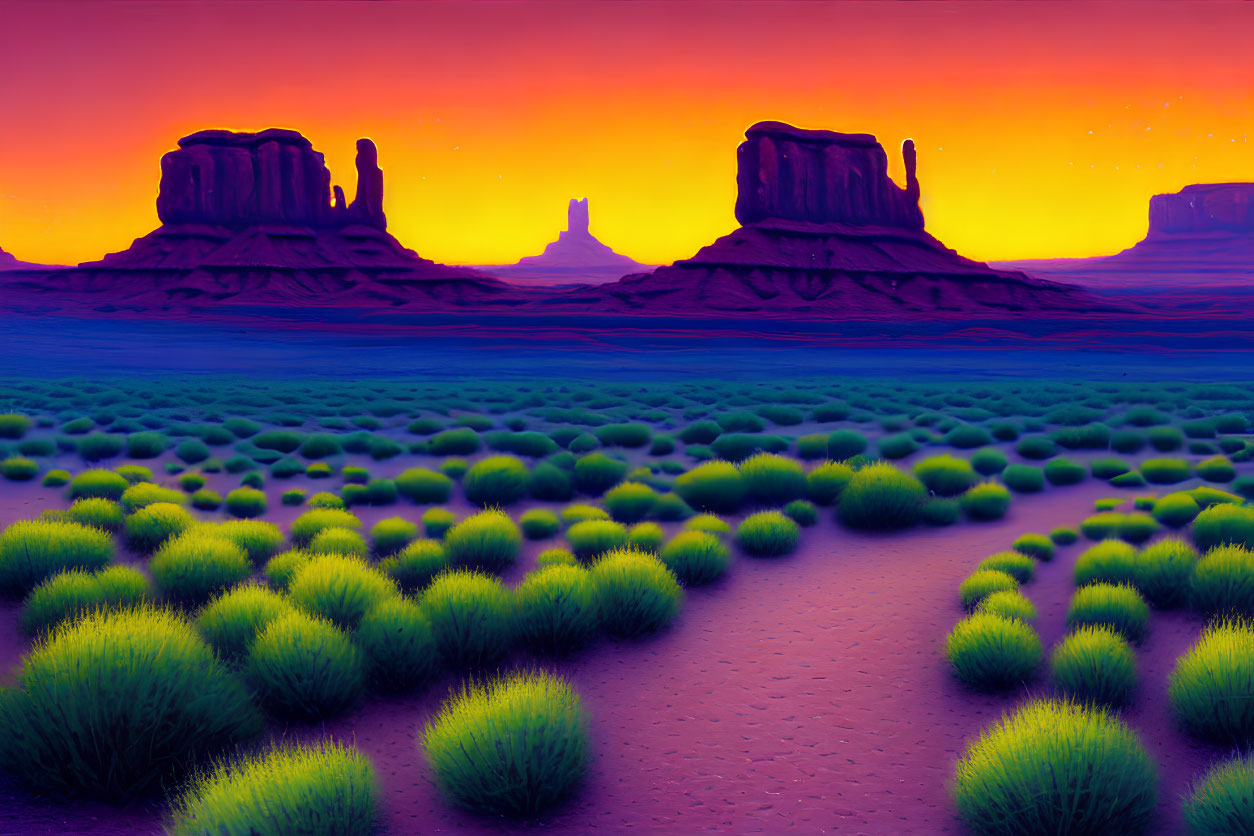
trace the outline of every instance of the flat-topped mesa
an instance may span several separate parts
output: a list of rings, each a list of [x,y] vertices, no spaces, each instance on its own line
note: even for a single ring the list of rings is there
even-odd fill
[[[357,141],[358,190],[352,206],[345,206],[342,191],[337,186],[333,205],[330,176],[322,154],[314,150],[310,141],[296,131],[272,128],[254,133],[240,133],[223,130],[198,131],[179,140],[179,149],[162,156],[157,212],[162,224],[205,224],[239,229],[258,225],[283,225],[332,229],[356,223],[386,230],[382,206],[382,177],[374,144],[368,138]]]
[[[916,156],[913,141],[905,140],[902,150],[908,184],[904,190],[888,176],[886,152],[873,135],[802,129],[777,122],[760,122],[749,128],[737,151],[738,164],[736,218],[742,225],[767,224],[777,221],[823,224],[866,225],[922,230],[925,223],[919,205],[919,187],[916,175]]]
[[[1195,235],[1211,233],[1225,233],[1241,235],[1254,235],[1254,183],[1190,184],[1177,193],[1151,196],[1149,211],[1149,230],[1146,240],[1157,240],[1179,235]]]

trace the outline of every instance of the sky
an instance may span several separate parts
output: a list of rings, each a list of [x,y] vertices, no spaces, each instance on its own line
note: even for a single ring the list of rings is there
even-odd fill
[[[983,260],[1099,255],[1129,247],[1146,234],[1148,197],[1196,182],[1254,181],[1254,3],[1226,2],[629,2],[340,2],[333,0],[130,2],[0,0],[0,247],[26,261],[63,264],[95,259],[154,229],[160,157],[188,133],[207,128],[300,130],[325,156],[334,181],[352,196],[354,140],[367,135],[378,144],[390,231],[422,256],[449,263],[507,263],[540,251],[564,226],[568,199],[588,197],[594,235],[643,263],[670,263],[734,229],[735,149],[748,125],[770,118],[806,127],[875,134],[889,152],[890,173],[901,182],[900,143],[914,138],[928,230],[964,255]]]

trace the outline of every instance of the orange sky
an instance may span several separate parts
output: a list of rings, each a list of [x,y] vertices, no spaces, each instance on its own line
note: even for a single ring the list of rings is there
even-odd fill
[[[187,133],[207,127],[299,129],[325,154],[334,180],[352,195],[354,138],[370,135],[379,145],[390,231],[425,257],[452,263],[501,263],[539,251],[564,226],[568,198],[589,197],[593,232],[616,249],[645,263],[679,259],[733,228],[735,148],[748,124],[765,119],[878,135],[900,179],[899,142],[915,138],[928,228],[948,245],[979,259],[1092,255],[1117,251],[1144,236],[1148,196],[1195,182],[1254,179],[1254,3],[1203,2],[889,3],[752,2],[598,3],[82,2],[0,1],[0,246],[24,260],[73,264],[122,248],[154,227],[159,157]]]

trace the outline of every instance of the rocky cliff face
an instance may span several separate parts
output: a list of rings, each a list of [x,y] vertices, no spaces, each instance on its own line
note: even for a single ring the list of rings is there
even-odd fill
[[[1027,278],[1023,273],[996,270],[958,255],[926,232],[921,211],[916,152],[912,140],[902,144],[907,184],[901,188],[888,176],[886,153],[873,136],[800,129],[776,121],[752,125],[738,151],[736,216],[743,226],[676,264],[587,291],[589,302],[622,312],[651,310],[672,315],[703,312],[770,317],[826,318],[931,317],[1089,311],[1102,305],[1073,286]]]
[[[217,303],[381,307],[406,304],[417,298],[433,304],[440,299],[495,298],[512,290],[502,283],[469,270],[437,264],[417,256],[388,234],[382,204],[383,180],[374,143],[368,139],[357,140],[355,199],[347,205],[341,187],[334,188],[323,158],[301,134],[291,130],[269,129],[254,133],[209,130],[190,134],[162,159],[157,211],[162,225],[124,250],[74,268],[39,272],[7,270],[10,290],[31,293],[74,293],[102,305],[151,309]]]
[[[737,151],[738,164],[736,218],[743,225],[784,221],[883,226],[922,231],[924,223],[919,206],[919,188],[915,171],[916,155],[912,139],[903,144],[908,186],[903,190],[888,177],[886,152],[872,135],[798,129],[778,122],[762,122],[751,127]]]
[[[1176,193],[1155,195],[1150,198],[1148,231],[1144,240],[1112,256],[1074,259],[1054,259],[1008,262],[1003,265],[1038,275],[1103,288],[1119,289],[1138,288],[1168,289],[1185,288],[1254,287],[1254,183],[1191,184]]]
[[[1193,235],[1215,233],[1223,234],[1254,235],[1254,183],[1222,183],[1218,184],[1196,184],[1187,186],[1177,193],[1151,196],[1149,211],[1149,226],[1147,240],[1156,240],[1179,235]]]
[[[331,178],[322,154],[314,150],[310,141],[297,132],[283,129],[269,129],[254,133],[238,133],[222,130],[203,130],[178,140],[179,149],[163,155],[157,209],[162,224],[203,224],[237,228],[268,224],[333,229],[356,223],[386,230],[386,222],[382,209],[382,173],[377,164],[377,150],[369,138],[357,141],[358,195],[351,206],[344,206],[342,189],[336,188],[336,202],[332,202]]]

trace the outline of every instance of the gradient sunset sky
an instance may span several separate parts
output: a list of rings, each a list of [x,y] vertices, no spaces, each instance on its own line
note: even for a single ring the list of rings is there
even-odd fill
[[[874,133],[889,151],[891,173],[901,181],[900,142],[915,138],[928,228],[949,246],[977,259],[1083,256],[1116,252],[1144,236],[1149,196],[1191,183],[1254,179],[1254,3],[1204,2],[841,2],[469,2],[27,2],[0,0],[0,247],[27,261],[74,264],[117,250],[154,228],[160,157],[183,135],[208,127],[254,130],[272,126],[299,129],[325,154],[334,181],[352,195],[354,139],[369,135],[379,146],[390,232],[425,257],[452,263],[505,263],[539,251],[564,225],[568,198],[589,197],[593,232],[610,246],[644,263],[667,263],[734,229],[735,149],[747,125],[769,118],[808,127]]]

